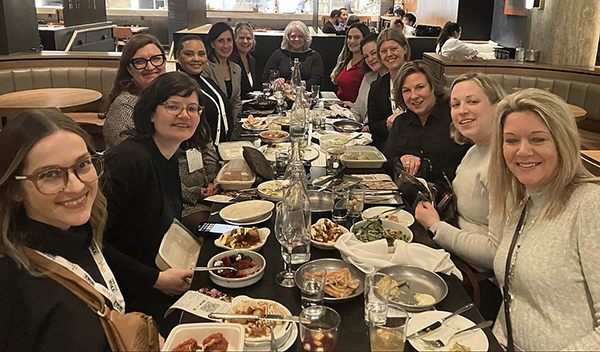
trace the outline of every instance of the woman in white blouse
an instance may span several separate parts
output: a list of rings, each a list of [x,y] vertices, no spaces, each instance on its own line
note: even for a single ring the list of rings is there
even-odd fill
[[[449,59],[454,60],[463,60],[475,57],[478,53],[478,51],[468,46],[459,40],[462,33],[462,29],[459,23],[448,21],[444,26],[437,40],[436,52]]]

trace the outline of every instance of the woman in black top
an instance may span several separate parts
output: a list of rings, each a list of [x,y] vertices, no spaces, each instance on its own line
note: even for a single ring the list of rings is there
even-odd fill
[[[434,75],[430,67],[422,60],[415,60],[403,65],[397,80],[398,88],[394,95],[395,102],[407,111],[394,120],[384,151],[388,161],[385,168],[391,171],[396,159],[400,159],[403,167],[408,173],[428,178],[428,181],[438,181],[443,180],[442,172],[451,180],[454,179],[456,170],[466,152],[471,145],[467,144],[461,145],[457,144],[450,135],[450,127],[452,121],[447,90]],[[428,165],[423,158],[430,159],[432,169],[430,173],[423,169]]]
[[[68,289],[44,274],[34,270],[25,252],[25,247],[55,257],[51,258],[81,277],[82,271],[72,269],[69,263],[75,264],[97,283],[96,289],[104,296],[106,305],[118,309],[123,304],[122,312],[131,311],[138,293],[147,293],[162,285],[168,276],[138,263],[103,242],[103,234],[107,215],[106,200],[98,188],[98,178],[102,173],[102,161],[95,153],[89,136],[70,118],[55,110],[26,111],[9,122],[0,132],[0,217],[2,221],[0,227],[0,351],[111,351],[98,315]],[[118,288],[111,292],[107,283],[115,279]],[[92,248],[102,250],[93,253]]]
[[[291,78],[294,60],[298,57],[300,64],[301,79],[306,81],[306,86],[308,90],[313,85],[322,85],[324,71],[322,59],[321,55],[310,48],[312,38],[306,25],[300,21],[292,21],[286,26],[280,49],[276,50],[269,58],[262,74],[262,82],[269,82],[269,74],[271,70],[278,70],[281,77],[287,80]]]
[[[249,92],[260,90],[262,89],[260,80],[256,72],[256,60],[251,53],[255,48],[256,44],[252,25],[248,22],[238,22],[234,28],[235,40],[237,52],[232,55],[232,60],[240,66],[242,70],[241,79],[241,95],[242,99],[246,98]]]
[[[175,56],[178,62],[178,68],[189,75],[199,84],[204,96],[203,102],[206,118],[211,130],[212,140],[216,143],[229,141],[233,129],[234,119],[232,111],[232,106],[226,95],[215,81],[208,77],[201,75],[208,61],[206,49],[204,43],[200,37],[196,35],[184,35],[178,42]]]

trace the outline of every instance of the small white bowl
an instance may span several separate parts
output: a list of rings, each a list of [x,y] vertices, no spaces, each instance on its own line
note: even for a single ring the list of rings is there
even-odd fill
[[[248,256],[260,266],[259,270],[255,273],[249,276],[241,278],[226,278],[218,275],[212,271],[209,272],[209,277],[214,283],[222,287],[231,288],[238,288],[247,287],[259,281],[263,277],[266,265],[266,259],[261,255],[253,251],[245,250],[229,250],[220,253],[212,257],[207,264],[207,267],[215,267],[214,263],[219,260],[225,257],[234,255],[234,256],[240,253]]]
[[[181,324],[173,328],[169,334],[161,351],[171,351],[179,344],[190,338],[194,338],[201,345],[205,338],[214,333],[221,333],[228,342],[228,351],[241,351],[244,349],[245,335],[244,328],[240,324],[226,323],[193,323],[189,324]]]
[[[258,251],[263,247],[270,234],[270,230],[267,228],[258,228],[259,234],[261,242],[254,246],[247,248],[243,248],[243,250],[247,250]],[[223,240],[231,233],[237,229],[233,229],[224,233],[218,238],[214,240],[214,243],[217,247],[228,250],[235,249],[230,247],[223,244]],[[249,230],[252,228],[243,228]],[[238,248],[239,251],[242,248]]]
[[[335,246],[335,242],[333,243],[326,243],[317,241],[312,238],[312,227],[313,227],[318,224],[323,224],[326,219],[324,218],[320,218],[316,223],[311,226],[311,243],[314,247],[325,250],[331,250],[335,249],[334,244]],[[339,225],[337,226],[342,230],[342,234],[345,233],[349,232],[349,230],[343,226]],[[332,222],[334,222],[328,219],[327,219],[328,221]]]

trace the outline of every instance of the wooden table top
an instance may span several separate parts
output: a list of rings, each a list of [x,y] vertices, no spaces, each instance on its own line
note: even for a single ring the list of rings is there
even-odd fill
[[[595,161],[600,164],[600,150],[581,150],[582,155],[583,154],[594,161]]]
[[[588,112],[584,109],[578,106],[571,104],[567,104],[572,114],[574,115],[575,119],[583,119],[586,117],[587,113]]]
[[[13,92],[0,95],[0,108],[20,109],[33,108],[59,108],[59,109],[75,107],[95,102],[102,98],[102,93],[91,89],[75,88],[46,88],[44,89],[36,89]]]

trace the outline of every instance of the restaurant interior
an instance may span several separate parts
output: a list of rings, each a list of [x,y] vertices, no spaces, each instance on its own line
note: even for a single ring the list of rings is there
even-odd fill
[[[458,22],[462,28],[461,41],[480,52],[477,58],[453,61],[436,52],[437,36],[406,36],[411,50],[410,60],[423,60],[447,87],[460,75],[476,71],[492,77],[508,94],[535,87],[563,98],[578,125],[582,162],[593,175],[600,176],[600,1],[580,0],[270,0],[0,0],[0,101],[1,127],[24,111],[34,108],[57,108],[90,133],[97,151],[106,149],[103,128],[123,48],[131,38],[141,33],[154,35],[167,53],[166,71],[176,71],[174,52],[180,39],[192,33],[206,39],[211,27],[220,21],[232,26],[244,20],[254,25],[256,72],[262,73],[272,53],[280,47],[287,23],[297,20],[306,24],[312,36],[311,48],[321,55],[325,74],[320,89],[326,107],[340,103],[335,94],[338,88],[329,78],[347,37],[322,32],[332,10],[353,4],[360,20],[375,34],[391,26],[395,19],[387,10],[396,6],[416,15],[417,24],[441,28],[448,21]],[[460,316],[443,324],[456,331],[478,324],[481,329],[451,342],[473,350],[502,350],[507,342],[497,340],[488,321],[495,321],[498,307],[488,307],[495,272],[478,270],[460,257],[443,250],[432,239],[432,233],[415,220],[413,207],[398,189],[396,180],[376,177],[383,174],[382,163],[343,167],[357,172],[358,184],[391,183],[390,189],[362,192],[364,210],[383,208],[372,213],[377,220],[387,208],[411,239],[392,255],[393,247],[385,247],[360,263],[349,244],[308,244],[310,263],[336,273],[346,268],[351,273],[345,284],[357,278],[358,286],[340,297],[325,294],[324,305],[335,327],[316,329],[326,336],[315,338],[302,309],[306,293],[295,286],[301,283],[307,260],[294,262],[276,237],[279,213],[275,204],[283,198],[262,193],[258,179],[271,183],[273,170],[260,172],[260,166],[249,165],[257,177],[240,187],[221,184],[229,197],[225,202],[208,202],[210,209],[204,222],[214,227],[189,230],[182,225],[173,225],[168,232],[171,247],[156,254],[165,269],[179,266],[212,267],[228,258],[248,259],[262,268],[253,280],[239,283],[200,269],[194,273],[190,291],[174,303],[164,320],[172,325],[163,334],[169,351],[190,336],[200,340],[214,332],[223,332],[233,349],[311,351],[323,344],[326,350],[351,351],[380,350],[373,347],[373,334],[382,332],[364,323],[370,287],[365,276],[374,268],[399,281],[414,281],[414,287],[406,290],[428,290],[433,303],[394,301],[391,296],[385,307],[410,316],[401,345],[405,351],[444,350],[452,346],[433,347],[415,337],[421,329],[447,316],[440,313],[460,311]],[[233,324],[213,324],[223,319],[208,318],[210,313],[229,313],[231,306],[220,294],[241,302],[242,297],[277,303],[262,313],[284,316],[278,324],[269,325],[271,336],[245,339]],[[327,209],[312,210],[312,223],[330,221],[336,202],[323,196],[326,182],[318,183],[328,176],[329,153],[309,138],[307,149],[319,150],[306,169],[311,207],[323,206]],[[279,152],[267,155],[263,136],[243,126],[250,112],[261,118],[260,111],[250,110],[245,100],[244,111],[232,129],[230,150],[218,147],[221,165],[242,158],[252,165],[243,146],[253,146],[262,151],[277,175]],[[249,258],[222,253],[224,249],[234,249],[219,235],[238,226],[266,228]],[[295,269],[291,288],[275,281],[283,266]],[[515,48],[521,44],[527,55],[524,61],[515,60]],[[349,217],[343,221],[345,233],[357,224]],[[374,257],[391,255],[383,266]],[[367,202],[368,197],[384,197],[386,201]],[[358,130],[347,136],[363,139]],[[238,157],[224,157],[223,153],[238,153]],[[370,221],[364,212],[357,220]],[[245,197],[256,203],[243,205]],[[285,265],[285,254],[294,265]]]

